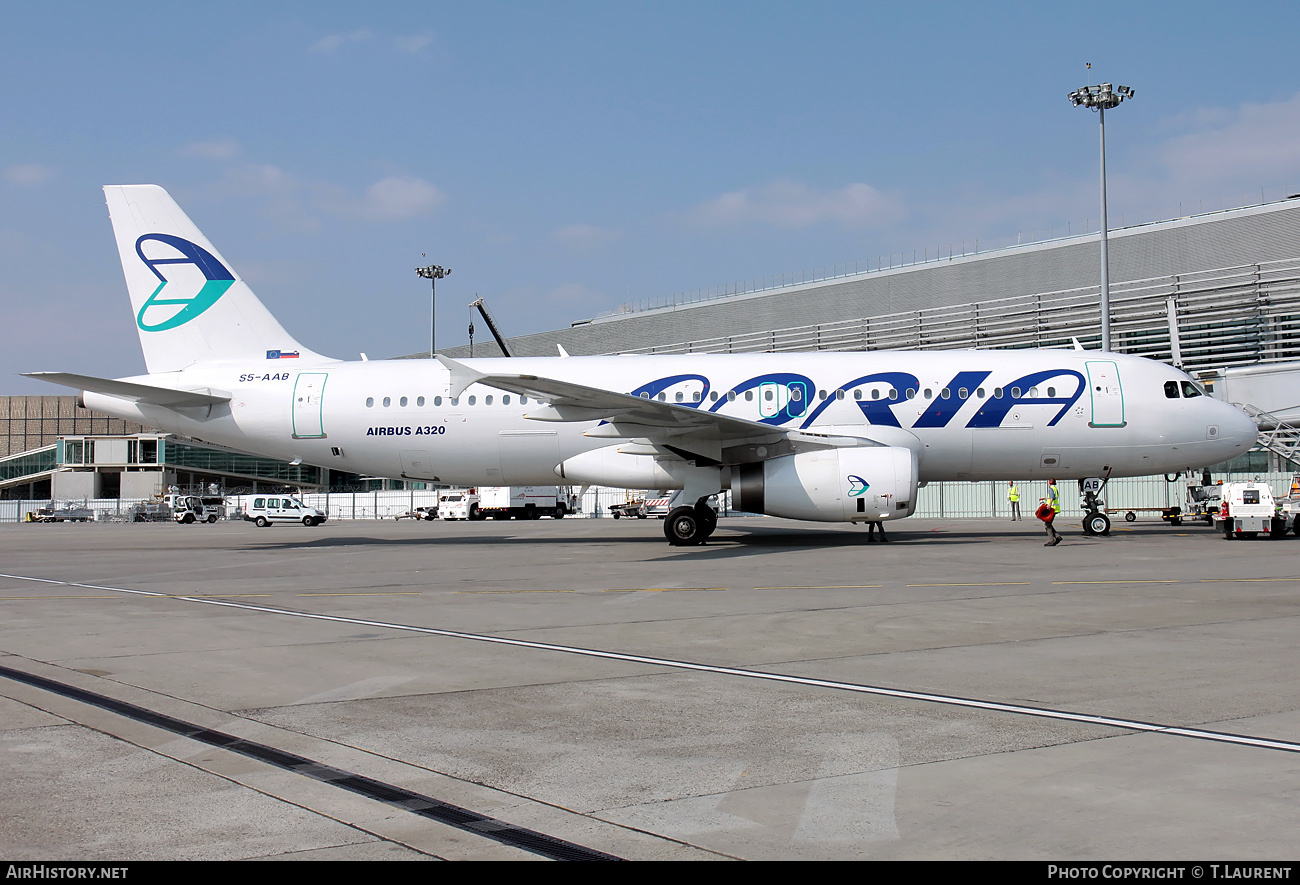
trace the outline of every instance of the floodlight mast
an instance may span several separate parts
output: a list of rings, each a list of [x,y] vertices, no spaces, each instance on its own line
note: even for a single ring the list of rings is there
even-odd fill
[[[419,277],[430,279],[431,283],[431,313],[430,336],[430,350],[429,357],[433,360],[435,353],[435,323],[436,301],[436,281],[450,275],[451,269],[436,265],[432,265],[424,267],[416,268],[415,271]]]
[[[1097,86],[1087,86],[1070,93],[1068,97],[1073,105],[1094,109],[1099,113],[1100,127],[1100,176],[1101,220],[1100,243],[1101,283],[1100,287],[1102,351],[1111,351],[1109,289],[1107,200],[1105,152],[1104,110],[1117,107],[1125,100],[1135,97],[1135,90],[1127,86],[1113,87],[1109,82]]]

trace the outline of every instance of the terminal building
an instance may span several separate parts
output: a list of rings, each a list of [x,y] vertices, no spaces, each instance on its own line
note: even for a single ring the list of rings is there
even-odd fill
[[[988,249],[979,244],[882,258],[873,267],[851,266],[664,297],[655,302],[634,304],[554,330],[507,340],[513,356],[554,356],[558,345],[571,354],[717,353],[1045,347],[1100,347],[1099,234],[1094,232]],[[1300,198],[1115,229],[1109,233],[1112,349],[1169,363],[1199,378],[1218,397],[1241,404],[1260,424],[1266,446],[1232,468],[1253,472],[1292,469],[1300,412]],[[75,396],[9,396],[0,400],[0,496],[30,498],[147,497],[167,486],[338,488],[363,481],[399,489],[400,481],[362,478],[255,457],[203,443],[174,439],[78,407]],[[474,343],[473,356],[500,356],[496,343]],[[471,356],[466,345],[445,350],[452,357]]]

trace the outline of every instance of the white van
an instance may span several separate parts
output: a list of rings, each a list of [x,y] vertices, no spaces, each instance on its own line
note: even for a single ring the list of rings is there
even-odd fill
[[[274,523],[299,522],[306,526],[316,526],[328,519],[326,514],[319,510],[305,505],[292,497],[284,496],[255,496],[248,502],[243,516],[245,520],[252,521],[259,527],[265,527]]]

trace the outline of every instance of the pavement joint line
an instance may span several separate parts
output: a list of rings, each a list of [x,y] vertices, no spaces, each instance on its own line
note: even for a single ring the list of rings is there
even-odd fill
[[[571,654],[630,663],[845,691],[876,696],[1095,725],[1123,730],[1176,736],[1300,754],[1300,742],[1274,740],[1245,735],[1023,705],[798,676],[773,672],[721,666],[489,635],[350,617],[330,615],[200,597],[170,596],[158,592],[31,578],[35,581],[159,598],[158,597],[277,615],[475,641],[507,646]],[[28,580],[27,576],[0,574],[0,578]]]
[[[372,778],[332,766],[258,742],[206,727],[102,694],[17,669],[0,666],[0,676],[99,708],[151,726],[337,787],[393,807],[397,807],[452,827],[477,834],[517,849],[556,860],[586,860],[617,861],[621,858],[504,821]]]

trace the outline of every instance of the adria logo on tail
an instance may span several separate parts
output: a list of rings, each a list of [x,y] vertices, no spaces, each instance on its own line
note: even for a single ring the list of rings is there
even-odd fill
[[[848,475],[847,478],[850,484],[849,496],[855,498],[860,497],[866,493],[870,487],[869,483],[858,475]]]
[[[170,234],[153,233],[140,236],[135,245],[138,256],[161,282],[142,306],[137,316],[138,327],[143,331],[156,332],[175,328],[196,318],[212,306],[233,284],[235,279],[232,273],[207,250],[185,239]],[[170,291],[167,298],[160,297],[170,282],[159,269],[159,265],[191,265],[202,273],[205,281],[197,291]],[[169,253],[151,258],[145,254],[144,245],[151,242],[161,243],[181,254]]]

